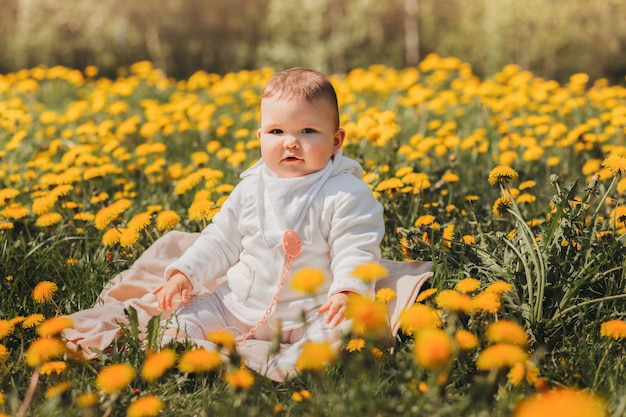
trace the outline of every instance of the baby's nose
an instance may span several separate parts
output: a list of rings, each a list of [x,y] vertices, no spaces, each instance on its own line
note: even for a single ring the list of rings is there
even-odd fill
[[[296,148],[299,146],[299,142],[296,136],[294,135],[285,135],[283,143],[285,148]]]

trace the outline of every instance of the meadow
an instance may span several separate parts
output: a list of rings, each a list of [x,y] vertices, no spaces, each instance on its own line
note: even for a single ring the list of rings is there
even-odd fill
[[[299,376],[277,384],[231,361],[203,367],[190,356],[199,353],[191,346],[167,346],[158,352],[147,352],[133,327],[123,328],[118,345],[94,361],[83,361],[68,353],[58,334],[74,324],[63,316],[92,306],[105,283],[130,265],[152,243],[170,230],[201,231],[238,181],[238,175],[260,157],[257,137],[259,93],[271,74],[270,68],[219,75],[199,72],[184,80],[166,78],[147,61],[120,70],[116,79],[99,77],[97,68],[36,67],[0,76],[0,416],[211,416],[215,415],[288,416],[619,416],[626,416],[626,238],[626,87],[578,73],[562,85],[510,64],[488,79],[479,79],[468,64],[454,58],[429,55],[415,68],[395,69],[379,65],[330,76],[339,98],[342,125],[348,133],[343,152],[363,164],[366,181],[385,208],[387,231],[383,246],[385,258],[434,261],[434,276],[401,321],[401,331],[391,347],[373,336],[381,331],[376,311],[395,294],[379,294],[375,300],[360,300],[354,319],[364,331],[353,333],[338,353],[319,346],[303,353]],[[231,341],[221,334],[220,344],[230,347]]]

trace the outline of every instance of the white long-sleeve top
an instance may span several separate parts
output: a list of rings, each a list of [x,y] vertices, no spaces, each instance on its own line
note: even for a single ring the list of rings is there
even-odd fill
[[[293,260],[287,279],[271,315],[272,319],[281,319],[284,331],[301,326],[303,312],[307,315],[325,303],[329,295],[343,291],[372,294],[374,286],[352,275],[354,268],[369,262],[380,262],[380,246],[384,231],[383,207],[373,196],[371,190],[361,179],[363,172],[359,164],[339,153],[322,171],[302,177],[294,178],[279,178],[273,175],[261,160],[241,175],[242,179],[198,239],[181,257],[166,268],[165,275],[166,280],[176,271],[182,272],[193,284],[193,294],[197,294],[207,284],[226,275],[226,282],[216,289],[228,310],[241,321],[252,326],[260,320],[271,303],[279,283],[286,258],[281,239],[286,229],[295,229],[302,241],[302,253]],[[289,278],[301,268],[315,268],[324,272],[326,279],[315,294],[304,294],[291,289]]]

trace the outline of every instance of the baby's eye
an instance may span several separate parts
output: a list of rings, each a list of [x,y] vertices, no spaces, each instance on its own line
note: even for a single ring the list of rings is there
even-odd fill
[[[305,128],[301,131],[304,133],[308,134],[315,133],[316,131],[315,129],[311,128]]]
[[[274,134],[281,134],[284,132],[280,129],[273,129],[269,131],[269,133]]]

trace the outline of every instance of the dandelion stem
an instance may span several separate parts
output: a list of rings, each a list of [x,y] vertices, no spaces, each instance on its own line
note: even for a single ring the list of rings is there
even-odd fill
[[[613,341],[611,340],[599,364],[595,373],[594,380],[592,386],[595,389],[597,386],[598,381],[601,370],[602,367],[608,356],[613,343]]]
[[[19,410],[15,417],[24,417],[29,407],[34,395],[37,384],[39,379],[40,372],[40,368],[38,365],[33,372],[30,382],[28,390]]]

